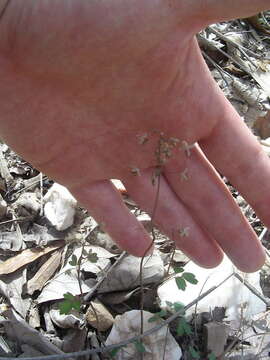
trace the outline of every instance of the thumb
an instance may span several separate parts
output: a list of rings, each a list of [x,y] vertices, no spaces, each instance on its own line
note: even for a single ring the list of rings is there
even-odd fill
[[[222,21],[232,20],[232,19],[248,17],[260,12],[270,9],[270,0],[201,0],[197,2],[197,14],[198,18],[205,22],[205,26],[206,25]]]

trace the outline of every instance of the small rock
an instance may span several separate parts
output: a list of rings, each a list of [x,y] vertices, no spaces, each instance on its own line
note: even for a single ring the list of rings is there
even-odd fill
[[[49,313],[52,322],[60,328],[67,329],[67,328],[82,329],[84,326],[84,321],[83,314],[74,309],[70,310],[71,311],[67,314],[60,314],[59,305],[56,303],[51,306]]]
[[[131,255],[128,255],[122,259],[106,277],[98,289],[98,293],[102,293],[114,291],[121,291],[126,290],[133,289],[140,284],[140,268],[141,258],[135,257]],[[162,260],[160,256],[156,251],[150,256],[144,258],[143,264],[142,281],[144,285],[160,283],[164,276],[164,265]]]
[[[55,182],[53,186],[52,186],[44,197],[44,202],[45,204],[44,209],[44,213],[47,218],[51,223],[58,231],[62,231],[67,229],[72,225],[74,221],[75,209],[77,202],[68,189],[61,185],[56,183]]]
[[[164,326],[142,339],[142,344],[145,350],[143,356],[144,360],[158,360],[162,359],[167,360],[178,360],[182,358],[182,353],[181,349],[168,328]],[[128,312],[127,312],[120,316],[116,316],[114,325],[106,341],[106,345],[116,344],[122,341],[124,341],[136,335],[140,334],[141,326],[141,314],[140,310],[133,310]],[[114,358],[117,360],[137,360],[141,359],[141,354],[132,343],[131,343],[118,351]],[[152,313],[143,310],[144,331],[149,330],[160,323],[163,320],[159,319],[149,322],[149,319],[153,317]]]
[[[89,307],[86,313],[86,321],[93,327],[99,330],[100,331],[105,331],[109,329],[113,324],[114,323],[114,319],[112,315],[100,301],[96,300],[97,301],[92,301],[91,304],[93,306],[89,306]]]

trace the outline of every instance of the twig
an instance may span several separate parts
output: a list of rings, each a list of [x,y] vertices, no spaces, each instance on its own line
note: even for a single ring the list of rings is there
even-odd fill
[[[270,300],[266,299],[259,291],[248,282],[239,274],[238,273],[234,273],[234,276],[240,281],[255,295],[269,307],[270,305]]]
[[[168,278],[169,276],[170,270],[172,266],[172,264],[176,250],[176,247],[174,242],[174,247],[170,258],[169,265],[167,271],[165,275],[165,278]],[[172,233],[172,235],[172,240],[174,237]]]
[[[216,30],[211,26],[210,27],[209,25],[208,30],[213,33],[226,42],[230,43],[230,44],[239,49],[239,50],[245,57],[249,59],[252,64],[256,67],[256,66],[252,61],[247,55],[246,52],[247,52],[254,57],[257,58],[261,59],[261,55],[259,55],[255,53],[247,48],[237,43]]]
[[[214,44],[213,46],[217,48],[216,49],[218,51],[224,55],[226,57],[236,64],[239,68],[249,75],[252,76],[251,72],[244,66],[239,62],[232,56],[227,53],[218,47],[217,47]],[[218,65],[217,64],[213,66],[216,66],[219,70],[219,68],[233,79],[233,78],[229,73],[224,70]],[[209,61],[213,63],[213,60],[206,54],[202,51],[204,56],[206,56]],[[252,62],[252,61],[248,56],[249,61],[255,66]]]
[[[195,305],[194,312],[194,316],[195,320],[194,325],[194,331],[196,338],[198,333],[198,332],[196,319],[197,315],[198,301]],[[199,297],[200,296],[207,282],[211,276],[212,275],[209,275],[204,282],[199,293]]]
[[[153,245],[155,241],[154,221],[155,216],[158,203],[160,188],[160,174],[158,175],[157,190],[154,205],[151,217],[151,225],[152,241],[151,243],[146,250],[141,260],[140,265],[140,280],[141,298],[141,302],[140,306],[141,312],[141,335],[143,332],[143,316],[144,298],[143,279],[143,263],[146,255]]]
[[[108,270],[106,273],[89,292],[84,298],[84,302],[89,302],[92,297],[97,290],[101,285],[108,275],[122,260],[126,255],[127,254],[124,250],[124,252],[122,252],[118,259],[115,262]]]
[[[84,304],[84,302],[82,285],[81,272],[81,268],[84,255],[84,253],[86,242],[87,237],[90,235],[91,231],[89,229],[84,237],[82,245],[81,253],[76,266],[77,276],[79,287],[80,292],[80,296]],[[96,310],[93,304],[90,301],[89,305],[93,312],[95,316],[97,324],[97,335],[99,340],[103,347],[106,347],[105,342],[101,333],[99,324],[100,324],[99,318]],[[109,353],[109,357],[111,358],[111,356]]]
[[[205,58],[218,70],[223,80],[228,87],[229,87],[229,84],[227,80],[223,75],[224,72],[227,76],[229,76],[233,81],[233,77],[221,67],[213,60],[212,59],[205,51],[201,50],[202,53]]]
[[[163,360],[165,360],[166,350],[167,342],[168,340],[169,326],[167,326],[165,338],[165,341],[163,355]]]
[[[28,216],[24,218],[20,218],[8,220],[1,222],[0,221],[0,226],[5,224],[17,222],[20,222],[28,220],[32,220],[33,218],[32,216]]]
[[[84,250],[85,246],[86,239],[90,232],[87,232],[86,236],[84,238],[82,245],[81,253],[76,266],[77,277],[80,293],[81,299],[83,299],[82,281],[81,280],[81,268],[83,257]]]

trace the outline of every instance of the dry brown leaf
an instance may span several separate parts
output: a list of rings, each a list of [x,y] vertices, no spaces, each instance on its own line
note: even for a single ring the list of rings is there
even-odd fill
[[[32,249],[28,249],[24,250],[19,254],[13,257],[12,257],[0,264],[0,275],[8,274],[13,272],[26,265],[34,261],[40,257],[53,251],[65,245],[65,241],[63,240],[59,240],[61,241],[54,242],[54,244],[43,248],[40,247]]]
[[[27,283],[27,293],[31,295],[37,290],[41,290],[45,284],[52,276],[60,265],[62,253],[60,249],[57,250],[59,251],[55,251],[50,257],[40,268],[34,276],[34,277],[30,279]]]
[[[106,307],[98,300],[94,301],[92,301],[90,306],[89,306],[85,316],[87,322],[93,327],[99,330],[100,331],[106,331],[113,325],[114,321],[114,319],[112,315]]]

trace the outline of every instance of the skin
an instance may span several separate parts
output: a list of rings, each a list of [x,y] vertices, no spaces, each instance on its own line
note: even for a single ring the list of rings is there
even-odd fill
[[[150,237],[125,206],[109,179],[121,179],[132,198],[144,209],[154,216],[154,220],[161,230],[175,240],[176,245],[202,266],[213,267],[222,261],[223,250],[242,271],[256,271],[264,262],[264,252],[256,236],[232,198],[215,169],[227,177],[249,202],[266,226],[270,226],[270,165],[269,160],[236,112],[225,98],[212,78],[202,57],[194,35],[208,24],[233,18],[250,16],[270,7],[270,0],[176,0],[128,0],[103,0],[27,1],[13,0],[8,3],[0,23],[0,116],[0,131],[2,139],[34,166],[55,180],[68,187],[73,194],[106,229],[120,247],[137,256],[142,256],[151,243]],[[152,184],[151,179],[157,160],[155,153],[161,133],[167,138],[179,138],[180,144],[163,166],[159,187]],[[199,143],[188,152],[183,149],[183,141],[188,144]],[[139,143],[146,132],[149,140],[144,144]],[[140,175],[133,175],[132,168],[139,169]],[[183,171],[189,176],[183,179]],[[158,203],[154,206],[158,191]]]

